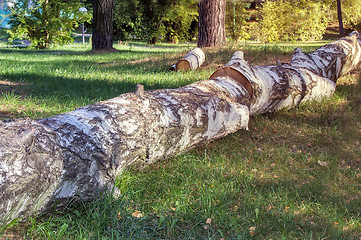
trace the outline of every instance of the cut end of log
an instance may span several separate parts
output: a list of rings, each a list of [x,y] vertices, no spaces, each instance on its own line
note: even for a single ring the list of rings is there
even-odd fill
[[[176,65],[176,71],[187,71],[191,70],[191,67],[189,62],[185,59],[182,59],[178,61]]]
[[[211,75],[209,79],[214,79],[217,77],[228,76],[232,78],[240,84],[247,90],[249,94],[251,99],[252,99],[253,94],[253,90],[250,82],[244,75],[234,68],[229,66],[227,66],[219,69]]]

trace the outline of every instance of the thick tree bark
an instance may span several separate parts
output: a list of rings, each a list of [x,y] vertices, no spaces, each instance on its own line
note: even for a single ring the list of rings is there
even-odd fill
[[[199,21],[198,36],[197,47],[209,47],[221,45],[225,43],[225,18],[226,4],[226,0],[199,0]]]
[[[19,120],[0,123],[0,220],[6,222],[22,216],[26,216],[46,210],[56,202],[63,202],[68,199],[93,197],[97,191],[101,191],[106,187],[112,187],[117,174],[130,165],[142,166],[184,152],[198,144],[214,140],[241,129],[247,129],[249,116],[294,106],[303,101],[329,96],[334,92],[336,79],[356,68],[361,63],[361,38],[357,39],[358,34],[354,33],[349,37],[324,46],[310,54],[304,53],[299,49],[295,50],[291,63],[271,66],[253,66],[244,61],[242,52],[236,52],[228,64],[213,74],[211,79],[198,82],[176,89],[145,91],[140,84],[135,93],[127,93],[115,98],[77,109],[71,112],[37,121],[33,120]]]
[[[93,23],[92,46],[92,50],[106,50],[110,51],[114,50],[113,47],[113,8],[114,0],[93,0]]]

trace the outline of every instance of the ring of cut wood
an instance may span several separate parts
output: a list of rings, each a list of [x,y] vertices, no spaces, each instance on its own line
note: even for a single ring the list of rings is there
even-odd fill
[[[247,90],[250,95],[251,100],[253,96],[253,90],[250,82],[240,71],[233,67],[229,66],[226,66],[217,70],[211,75],[209,79],[213,79],[218,77],[227,76],[231,77],[232,78],[242,85]]]
[[[191,66],[188,60],[184,59],[179,60],[176,64],[176,67],[177,71],[187,71],[191,69]]]

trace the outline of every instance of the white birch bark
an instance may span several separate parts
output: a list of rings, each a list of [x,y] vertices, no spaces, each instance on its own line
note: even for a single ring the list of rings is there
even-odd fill
[[[249,92],[251,96],[250,114],[260,114],[285,108],[289,108],[297,105],[302,101],[315,100],[330,96],[334,93],[336,86],[336,80],[343,75],[348,73],[360,65],[361,55],[360,39],[358,33],[354,32],[348,37],[324,46],[309,54],[302,52],[300,48],[296,48],[290,63],[279,63],[269,66],[253,66],[248,64],[243,58],[243,52],[236,52],[228,63],[222,68],[216,71],[211,77],[222,76],[232,76],[242,84]]]
[[[182,71],[195,70],[197,69],[204,63],[205,59],[205,55],[201,48],[195,48],[189,52],[185,57],[181,59],[175,64],[171,66],[170,70],[175,71]]]
[[[211,80],[206,80],[173,90],[144,91],[140,85],[135,93],[128,93],[112,99],[77,109],[73,111],[38,121],[32,120],[19,120],[0,124],[0,200],[0,217],[6,221],[22,216],[45,210],[52,202],[76,197],[87,198],[107,186],[111,188],[116,176],[127,166],[131,164],[144,165],[185,151],[197,144],[219,138],[238,130],[247,128],[249,115],[249,96],[244,87],[227,76]]]
[[[247,129],[250,114],[258,114],[296,105],[303,101],[328,96],[334,92],[336,79],[356,68],[360,64],[361,58],[360,39],[357,34],[324,46],[312,53],[308,54],[296,49],[291,63],[272,66],[251,66],[243,58],[243,54],[238,51],[225,67],[215,72],[210,79],[198,82],[176,89],[145,91],[140,84],[135,93],[127,93],[115,98],[83,107],[67,113],[37,121],[33,120],[17,120],[0,123],[0,221],[6,223],[15,218],[28,216],[46,210],[56,202],[63,202],[68,199],[93,197],[97,191],[101,191],[106,187],[112,187],[115,178],[123,169],[131,164],[141,166],[184,152],[198,144],[214,140],[241,129]]]

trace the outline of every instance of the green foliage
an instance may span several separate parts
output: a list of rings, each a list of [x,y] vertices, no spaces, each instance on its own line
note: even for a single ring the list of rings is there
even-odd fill
[[[306,4],[300,4],[297,9],[298,11],[296,15],[296,19],[294,29],[293,28],[294,36],[299,40],[304,40],[302,41],[311,40],[321,40],[329,23],[330,19],[326,16],[330,9],[326,6],[319,2],[310,2]]]
[[[230,36],[233,40],[244,39],[248,39],[251,37],[249,24],[247,21],[251,16],[250,11],[246,11],[250,4],[250,1],[245,1],[227,0],[226,5],[226,19],[225,23],[226,27],[226,35]]]
[[[342,2],[342,11],[344,19],[344,23],[346,28],[350,28],[356,30],[361,31],[361,1],[357,0],[346,0]]]
[[[268,1],[264,2],[261,12],[262,18],[259,23],[259,39],[264,42],[292,40],[320,40],[322,37],[328,25],[329,21],[327,14],[330,8],[319,2],[278,0],[280,1]]]
[[[143,28],[142,25],[143,14],[142,16],[140,1],[138,0],[115,0],[114,5],[114,21],[115,37],[119,38],[122,40],[126,40],[134,36],[140,36]]]
[[[45,49],[51,44],[64,44],[72,41],[71,34],[75,27],[77,27],[80,21],[89,21],[92,14],[79,12],[79,8],[83,6],[81,2],[77,2],[62,0],[63,1],[51,0],[38,0],[34,1],[30,0],[18,0],[12,9],[11,22],[13,28],[9,32],[11,40],[19,38],[23,39],[27,39],[31,41],[33,46],[38,49]]]
[[[185,40],[190,40],[194,37],[197,32],[198,11],[197,10],[197,1],[191,0],[184,0],[179,2],[171,1],[170,7],[166,8],[164,13],[164,17],[162,21],[165,28],[165,40],[168,42],[176,43],[180,40],[184,41]]]
[[[357,0],[341,0],[341,6],[343,21],[344,27],[347,29],[351,29],[355,30],[356,29],[361,30],[361,1]],[[333,23],[338,21],[337,10],[337,1],[335,0],[321,0],[320,2],[329,7],[330,9],[329,16]]]
[[[175,43],[179,41],[190,40],[194,37],[197,31],[197,18],[198,14],[197,9],[197,0],[180,0],[176,1],[166,0],[115,0],[114,19],[116,26],[116,33],[122,40],[126,40],[132,36],[147,40],[153,44],[159,40],[164,40],[168,42]]]

